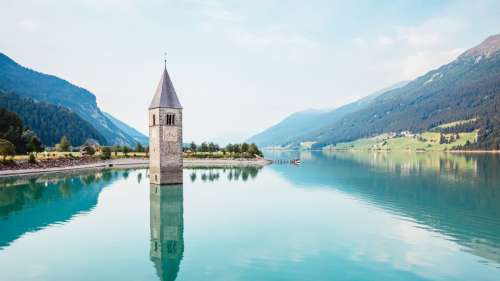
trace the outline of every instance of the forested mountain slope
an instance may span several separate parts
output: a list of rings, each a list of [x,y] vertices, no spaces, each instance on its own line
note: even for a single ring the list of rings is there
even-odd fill
[[[105,112],[102,113],[120,129],[135,140],[135,141],[140,143],[145,146],[149,146],[149,138],[134,128],[133,128],[125,123]]]
[[[53,146],[60,141],[62,136],[67,136],[71,143],[76,146],[84,143],[87,138],[92,138],[97,140],[101,143],[105,142],[104,137],[89,123],[70,110],[64,107],[50,104],[43,102],[36,102],[29,98],[23,98],[15,94],[5,93],[0,91],[0,107],[16,113],[22,120],[24,125],[33,131],[39,137],[43,144]]]
[[[121,130],[110,120],[104,115],[97,105],[95,96],[87,90],[72,84],[55,76],[45,74],[23,67],[5,55],[0,52],[0,90],[10,93],[14,93],[22,97],[29,97],[36,101],[40,101],[62,106],[70,109],[92,125],[100,134],[104,136],[106,144],[127,144],[131,145],[135,144],[135,139]]]
[[[298,138],[306,134],[313,132],[338,120],[348,114],[354,112],[367,106],[379,95],[389,90],[404,86],[408,82],[404,81],[373,93],[359,100],[332,110],[314,110],[314,109],[296,112],[287,117],[277,124],[256,135],[253,136],[247,141],[255,143],[260,146],[286,145],[292,143]]]
[[[389,91],[379,96],[372,101],[369,106],[345,116],[339,120],[298,138],[293,142],[297,143],[303,140],[316,141],[319,147],[330,144],[354,140],[360,138],[388,132],[397,132],[407,130],[414,132],[420,132],[444,123],[475,118],[479,121],[475,123],[479,131],[478,143],[474,146],[485,148],[496,148],[500,141],[499,137],[500,124],[500,34],[488,38],[478,46],[467,51],[452,62],[428,73],[410,82],[406,86]]]

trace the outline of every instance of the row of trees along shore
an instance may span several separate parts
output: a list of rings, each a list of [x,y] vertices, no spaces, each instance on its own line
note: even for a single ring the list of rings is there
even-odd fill
[[[37,135],[31,130],[23,125],[21,118],[16,113],[0,108],[0,156],[0,160],[4,163],[14,161],[14,156],[19,155],[28,155],[29,162],[36,162],[39,153],[44,152],[42,155],[45,159],[49,158],[66,157],[75,158],[78,156],[98,156],[103,159],[109,159],[113,157],[128,157],[130,153],[133,156],[148,156],[149,148],[138,143],[133,147],[126,145],[100,146],[96,140],[92,139],[88,139],[82,144],[76,147],[72,146],[70,139],[66,136],[62,136],[59,142],[52,147],[44,146]],[[227,144],[224,148],[212,142],[203,142],[199,145],[193,142],[189,145],[183,147],[184,157],[191,158],[250,158],[261,157],[264,155],[254,143]],[[12,157],[7,161],[8,156]]]
[[[59,143],[52,147],[45,146],[34,132],[24,125],[22,119],[14,112],[9,111],[0,107],[0,161],[4,164],[14,164],[14,156],[19,155],[28,155],[29,162],[36,162],[39,153],[43,152],[43,158],[62,157],[66,157],[75,158],[75,155],[88,155],[92,156],[98,153],[101,158],[106,159],[111,158],[113,152],[116,158],[118,155],[127,157],[129,153],[138,154],[142,156],[147,153],[148,148],[139,143],[136,144],[134,148],[126,145],[123,146],[117,145],[110,147],[100,146],[98,142],[93,139],[87,139],[84,143],[77,147],[73,147],[68,137],[62,136]],[[6,158],[10,156],[10,160]]]
[[[12,156],[16,154],[36,153],[44,150],[42,143],[36,134],[28,128],[25,127],[20,117],[15,113],[0,107],[0,154],[2,157],[2,161],[5,162],[7,156]]]
[[[43,158],[64,157],[74,158],[78,156],[98,156],[103,160],[112,158],[112,156],[117,157],[127,157],[132,153],[134,157],[139,156],[148,156],[148,148],[139,143],[133,148],[129,146],[125,145],[103,146],[97,145],[92,141],[88,141],[77,147],[73,147],[67,137],[63,136],[60,141],[53,147],[47,147],[40,143],[36,137],[29,144],[24,152],[18,153],[15,145],[11,141],[0,138],[0,156],[2,156],[1,161],[5,163],[12,162],[15,155],[28,155],[30,162],[36,162],[36,159],[39,153],[42,153]],[[9,161],[5,158],[12,156]]]
[[[224,147],[220,147],[219,145],[212,142],[203,142],[199,145],[193,142],[191,144],[184,148],[184,156],[188,158],[248,158],[263,157],[262,151],[258,148],[256,144],[252,143],[228,144]]]

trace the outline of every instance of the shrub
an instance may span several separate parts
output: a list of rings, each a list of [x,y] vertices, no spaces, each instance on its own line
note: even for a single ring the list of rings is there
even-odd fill
[[[37,163],[35,155],[32,153],[30,153],[28,158],[28,162],[34,164],[36,164]]]
[[[94,155],[96,151],[95,150],[92,146],[85,145],[81,150],[83,153],[83,154],[90,155]]]
[[[102,147],[101,152],[101,158],[102,160],[106,160],[111,158],[111,152],[112,152],[110,147]]]
[[[15,154],[15,146],[9,141],[4,139],[0,139],[0,155],[4,156],[3,157],[3,161],[5,161],[7,156],[14,156]]]

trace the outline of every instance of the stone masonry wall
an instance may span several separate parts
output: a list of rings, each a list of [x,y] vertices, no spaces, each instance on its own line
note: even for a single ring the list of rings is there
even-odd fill
[[[182,183],[182,109],[162,108],[150,109],[149,116],[150,150],[150,179],[152,183],[179,183],[179,176]],[[175,125],[167,125],[167,114],[175,114]],[[155,122],[153,125],[153,118]]]

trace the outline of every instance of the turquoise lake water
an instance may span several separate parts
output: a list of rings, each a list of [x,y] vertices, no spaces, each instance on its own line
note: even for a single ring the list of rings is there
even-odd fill
[[[473,155],[397,153],[355,153],[291,152],[266,155],[278,159],[302,158],[302,165],[273,165],[262,168],[184,169],[184,185],[150,186],[147,169],[95,171],[0,180],[0,280],[302,280],[500,280],[500,155]]]

